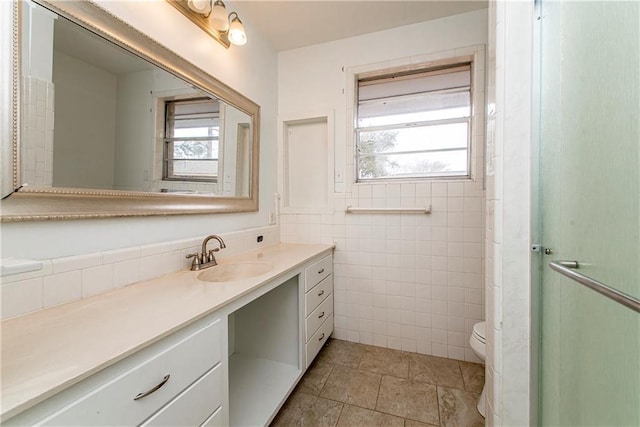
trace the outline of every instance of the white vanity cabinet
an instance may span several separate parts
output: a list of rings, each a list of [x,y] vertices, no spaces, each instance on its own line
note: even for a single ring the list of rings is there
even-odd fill
[[[43,402],[28,411],[9,420],[4,425],[108,426],[121,425],[201,425],[221,407],[223,394],[222,367],[222,321],[215,318],[197,322],[119,362]]]
[[[333,263],[332,256],[330,255],[312,264],[305,269],[305,343],[306,367],[309,366],[331,334],[333,330]]]
[[[307,255],[299,254],[306,246],[279,246],[268,252],[254,254],[259,261],[275,265],[270,276],[233,282],[204,284],[195,280],[196,275],[186,272],[145,285],[135,285],[88,303],[78,302],[57,317],[49,335],[69,333],[69,324],[90,326],[75,328],[72,342],[81,343],[76,357],[60,357],[60,346],[43,333],[38,341],[49,346],[50,358],[26,351],[10,362],[22,368],[10,372],[20,380],[5,389],[12,391],[19,386],[23,392],[49,375],[67,379],[55,388],[42,388],[30,405],[5,421],[2,425],[111,426],[242,426],[269,425],[333,331],[333,269],[332,248],[325,246],[310,249]],[[93,368],[75,376],[64,374],[84,359],[91,359]],[[50,314],[42,313],[39,317],[25,318],[30,324],[26,330],[37,331]],[[180,317],[176,314],[199,304],[200,308]],[[156,328],[153,317],[167,314],[163,319],[154,318],[163,326]],[[120,309],[124,305],[137,308],[129,312]],[[29,348],[38,353],[38,347],[29,341]],[[181,318],[179,325],[165,318]],[[11,330],[15,337],[24,326]],[[105,321],[97,327],[96,315]],[[29,358],[38,358],[39,364],[30,363]],[[109,315],[115,312],[121,315],[116,318]],[[149,330],[164,332],[152,335]],[[127,294],[135,294],[135,302]],[[14,392],[14,402],[20,396]],[[104,311],[97,313],[99,304]]]

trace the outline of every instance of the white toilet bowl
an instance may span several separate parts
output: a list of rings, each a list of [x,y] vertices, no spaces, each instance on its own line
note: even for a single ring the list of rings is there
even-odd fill
[[[486,322],[483,321],[475,324],[473,327],[473,331],[470,340],[470,345],[475,353],[482,361],[484,363],[486,355]],[[485,394],[486,390],[486,382],[482,390],[477,406],[478,412],[485,418],[486,398]]]

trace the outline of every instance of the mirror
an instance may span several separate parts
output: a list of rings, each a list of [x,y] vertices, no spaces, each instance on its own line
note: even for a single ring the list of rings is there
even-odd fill
[[[19,81],[21,92],[19,119],[20,138],[14,145],[14,188],[20,188],[2,202],[2,220],[78,218],[141,215],[251,211],[257,211],[259,106],[90,2],[18,1],[21,44]]]

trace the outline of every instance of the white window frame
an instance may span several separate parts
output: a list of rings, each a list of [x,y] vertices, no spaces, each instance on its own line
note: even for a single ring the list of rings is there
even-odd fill
[[[348,142],[345,154],[347,177],[352,184],[357,186],[364,185],[400,182],[441,182],[467,180],[475,181],[479,176],[484,179],[484,119],[485,115],[484,96],[485,79],[484,75],[485,45],[475,45],[450,50],[379,63],[347,68],[347,83],[346,87],[347,95],[347,134]],[[412,71],[428,69],[457,64],[466,62],[471,63],[471,111],[468,148],[468,174],[455,176],[403,177],[387,177],[371,179],[358,180],[357,169],[357,136],[358,82],[363,76],[368,78]]]

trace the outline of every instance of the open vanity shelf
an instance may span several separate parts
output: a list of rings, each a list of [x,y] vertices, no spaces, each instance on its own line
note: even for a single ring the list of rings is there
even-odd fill
[[[300,346],[300,331],[299,276],[295,276],[279,286],[229,315],[228,321],[229,345],[229,393],[230,405],[229,424],[238,426],[253,425],[266,425],[282,403],[282,396],[288,395],[302,373]]]

